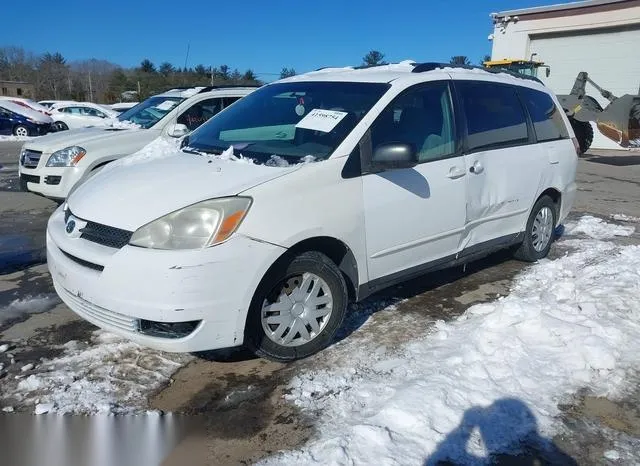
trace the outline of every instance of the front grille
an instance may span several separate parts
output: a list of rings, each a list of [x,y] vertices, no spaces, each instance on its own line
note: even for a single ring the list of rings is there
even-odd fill
[[[42,151],[37,151],[26,149],[21,152],[20,161],[23,167],[28,168],[37,168],[39,162],[42,155]]]
[[[99,244],[113,248],[119,249],[128,244],[133,234],[133,232],[101,224],[95,222],[87,221],[86,226],[82,229],[80,238]],[[72,214],[73,215],[69,208],[65,212],[65,224]]]
[[[49,175],[50,176],[46,176],[44,180],[44,183],[50,185],[59,185],[61,181],[61,176],[57,176]]]
[[[64,288],[59,287],[59,291],[63,300],[78,314],[91,320],[94,320],[108,327],[114,327],[129,332],[138,332],[138,320],[131,317],[98,306],[78,296],[76,296]]]
[[[81,238],[106,246],[119,249],[128,244],[134,232],[132,232],[92,222],[88,222],[86,226],[82,230]]]

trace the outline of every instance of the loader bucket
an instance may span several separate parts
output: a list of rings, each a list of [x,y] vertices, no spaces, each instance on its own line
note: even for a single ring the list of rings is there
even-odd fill
[[[597,126],[600,132],[608,138],[619,144],[622,147],[640,147],[640,95],[634,95],[626,94],[610,103],[597,118]]]

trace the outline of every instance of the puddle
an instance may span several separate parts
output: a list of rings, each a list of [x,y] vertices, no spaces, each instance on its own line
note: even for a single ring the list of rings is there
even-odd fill
[[[22,269],[35,264],[44,263],[46,260],[46,251],[44,246],[39,247],[35,245],[31,238],[21,235],[2,235],[0,238],[0,274],[3,274]]]

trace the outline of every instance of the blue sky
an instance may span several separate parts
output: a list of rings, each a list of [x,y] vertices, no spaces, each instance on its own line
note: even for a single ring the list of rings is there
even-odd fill
[[[58,51],[68,59],[102,58],[126,66],[136,66],[145,57],[157,64],[165,60],[183,67],[188,44],[190,48],[188,66],[225,64],[243,71],[250,67],[258,73],[278,73],[283,66],[292,67],[299,73],[320,67],[359,64],[363,56],[371,49],[381,50],[389,62],[410,59],[422,61],[448,61],[452,55],[466,55],[475,63],[492,49],[487,37],[492,31],[490,12],[556,3],[552,0],[421,0],[416,1],[394,0],[272,0],[268,2],[192,0],[186,2],[106,0],[102,2],[67,0],[51,3],[42,7],[32,3],[26,12],[24,1],[3,2],[2,11],[4,19],[0,35],[0,46],[17,45],[37,53]],[[263,79],[274,79],[264,74]]]

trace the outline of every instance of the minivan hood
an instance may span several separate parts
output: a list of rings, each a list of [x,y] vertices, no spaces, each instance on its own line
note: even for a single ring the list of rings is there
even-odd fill
[[[198,202],[214,198],[236,195],[252,187],[296,170],[303,165],[296,165],[289,167],[272,167],[225,159],[213,156],[177,152],[171,155],[139,163],[119,166],[103,170],[76,189],[68,199],[68,207],[74,215],[82,219],[126,230],[133,231],[150,222],[169,213]]]
[[[23,146],[27,149],[45,152],[53,152],[71,146],[79,146],[84,147],[90,144],[111,144],[120,139],[125,138],[130,138],[132,135],[139,136],[144,132],[151,131],[152,138],[157,136],[156,131],[134,128],[130,129],[126,129],[106,127],[89,127],[52,133],[36,138]]]

